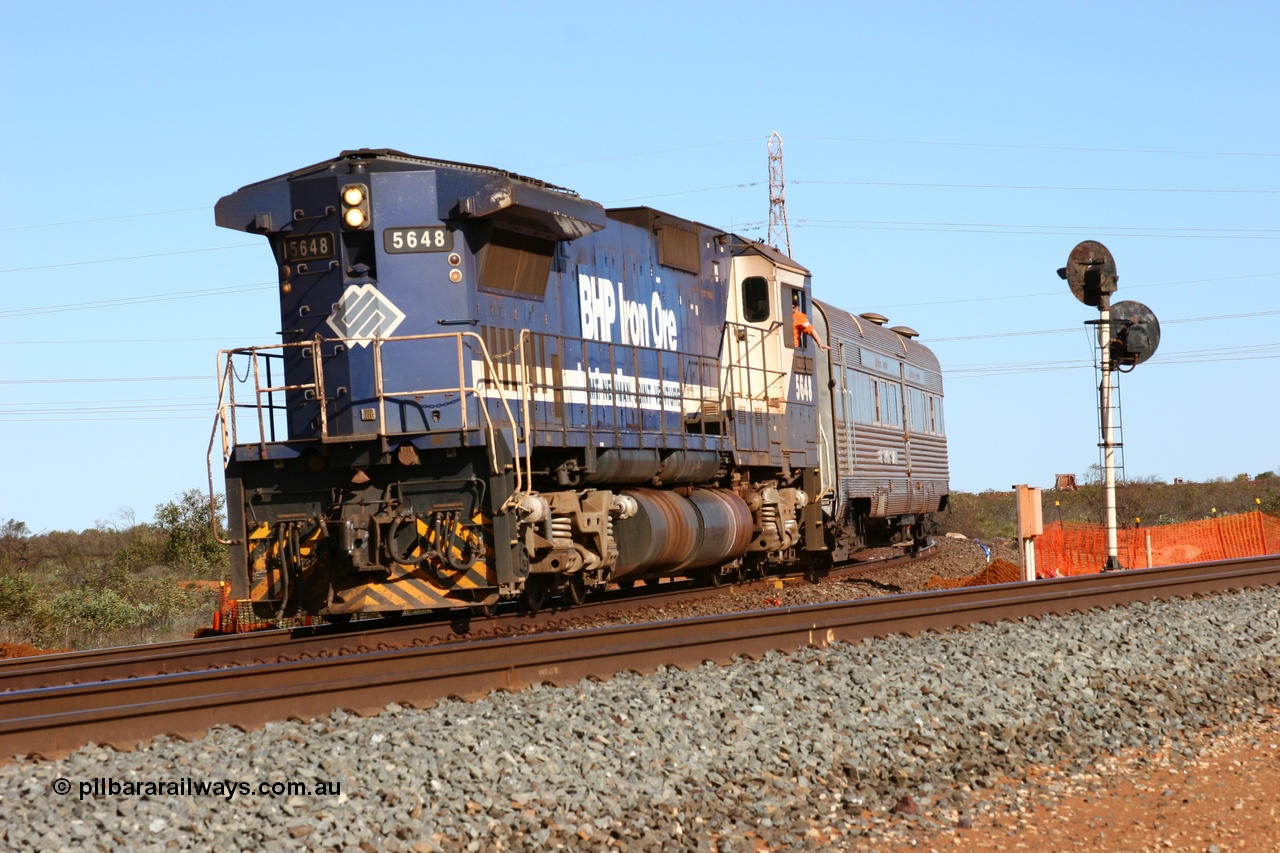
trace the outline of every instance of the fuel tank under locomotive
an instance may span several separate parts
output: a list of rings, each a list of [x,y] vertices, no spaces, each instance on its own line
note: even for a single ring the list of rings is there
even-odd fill
[[[590,586],[662,576],[700,574],[699,570],[715,571],[743,557],[754,546],[758,524],[747,498],[732,490],[702,485],[714,479],[722,463],[715,453],[611,448],[596,452],[587,471],[572,465],[559,467],[557,480],[566,485],[599,487],[576,491],[533,492],[521,503],[519,528],[532,574],[564,577],[581,573]],[[669,488],[651,488],[651,483],[661,483]]]
[[[619,557],[611,579],[624,581],[667,574],[688,573],[694,570],[720,566],[743,556],[753,538],[753,518],[746,502],[734,492],[724,489],[695,488],[678,491],[663,491],[648,489],[626,490],[621,495],[634,503],[634,514],[616,521],[615,534]]]

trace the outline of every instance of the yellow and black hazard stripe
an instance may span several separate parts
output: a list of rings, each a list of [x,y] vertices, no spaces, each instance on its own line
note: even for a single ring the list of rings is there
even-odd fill
[[[445,537],[441,537],[426,518],[418,517],[416,527],[420,542],[409,555],[415,558],[447,546],[453,561],[462,563],[478,552],[480,556],[464,570],[454,569],[438,556],[432,555],[416,566],[399,565],[404,574],[384,580],[361,583],[358,578],[348,578],[353,582],[336,591],[332,612],[386,611],[452,608],[473,604],[496,603],[496,581],[492,566],[493,556],[492,533],[488,517],[477,510],[468,525],[455,518]],[[449,539],[448,544],[437,541],[441,538]]]
[[[490,570],[493,554],[491,543],[491,530],[488,517],[478,511],[473,515],[471,524],[464,524],[455,517],[447,536],[441,537],[427,519],[419,517],[416,523],[418,537],[425,542],[429,549],[437,551],[443,547],[447,547],[451,559],[456,565],[474,557],[474,561],[464,570],[460,570],[434,555],[427,558],[426,565],[445,587],[455,589],[473,589],[493,586],[493,575]],[[418,545],[412,553],[413,558],[420,557],[425,553],[423,545]],[[448,544],[439,542],[440,538],[448,538]]]
[[[284,540],[275,533],[268,522],[262,522],[249,533],[248,552],[250,599],[256,601],[279,600],[285,592],[284,563],[282,556]],[[308,560],[315,555],[318,541],[324,533],[321,525],[317,524],[299,536],[298,553],[303,560]]]
[[[417,565],[397,564],[390,577],[370,577],[368,573],[333,572],[317,549],[323,531],[320,524],[299,534],[298,553],[312,567],[300,577],[284,578],[284,541],[270,523],[262,522],[249,533],[250,601],[280,601],[287,592],[291,602],[313,602],[316,607],[328,599],[331,578],[334,596],[328,612],[374,612],[449,608],[496,601],[496,582],[493,568],[492,533],[488,517],[477,510],[468,524],[455,518],[444,536],[424,518],[417,518],[416,529],[420,541],[409,555],[417,559],[446,546],[453,561],[459,565],[479,553],[468,567],[460,571],[433,554]]]

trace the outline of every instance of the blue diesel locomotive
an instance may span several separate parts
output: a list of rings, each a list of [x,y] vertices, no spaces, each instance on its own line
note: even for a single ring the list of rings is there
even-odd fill
[[[535,610],[552,594],[568,605],[605,586],[678,575],[715,583],[751,571],[818,571],[869,546],[919,546],[949,495],[940,365],[911,330],[811,300],[810,272],[769,246],[644,206],[608,210],[561,187],[493,168],[416,157],[390,150],[360,150],[240,189],[216,204],[217,225],[267,237],[277,266],[282,342],[220,353],[220,403],[210,453],[210,483],[219,449],[225,477],[233,595],[265,618],[469,607],[485,609],[516,597]]]

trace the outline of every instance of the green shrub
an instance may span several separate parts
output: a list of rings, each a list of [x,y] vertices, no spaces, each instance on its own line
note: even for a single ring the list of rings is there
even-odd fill
[[[25,571],[12,575],[0,576],[0,620],[9,623],[19,622],[29,617],[38,605],[39,597],[35,588],[34,578]]]
[[[96,590],[83,588],[62,593],[53,599],[50,606],[60,621],[72,628],[110,630],[128,627],[137,623],[139,615],[138,609],[115,590],[110,589]]]
[[[227,561],[227,552],[214,535],[212,523],[214,510],[218,511],[220,528],[224,498],[216,495],[216,506],[211,506],[208,495],[198,489],[191,489],[181,494],[176,500],[156,506],[156,526],[165,539],[161,553],[163,562],[176,568],[183,568],[199,577],[214,577],[223,571]]]

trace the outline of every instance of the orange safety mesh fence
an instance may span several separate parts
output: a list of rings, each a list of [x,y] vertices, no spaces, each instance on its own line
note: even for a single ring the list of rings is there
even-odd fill
[[[1117,530],[1118,558],[1124,568],[1129,569],[1212,561],[1280,553],[1280,518],[1255,511],[1247,513],[1184,523]],[[1035,539],[1037,575],[1043,578],[1097,573],[1101,570],[1107,555],[1105,526],[1060,521],[1044,525],[1043,535]]]

